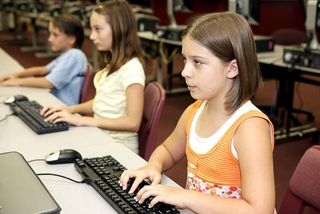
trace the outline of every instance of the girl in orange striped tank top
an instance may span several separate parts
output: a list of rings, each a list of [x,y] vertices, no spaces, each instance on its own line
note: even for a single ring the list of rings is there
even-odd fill
[[[146,166],[135,170],[128,170],[123,173],[119,182],[123,189],[127,189],[127,183],[130,178],[136,179],[128,192],[133,192],[142,180],[148,179],[152,182],[150,186],[146,186],[137,193],[136,199],[140,204],[148,197],[153,196],[150,207],[159,202],[171,204],[181,209],[186,209],[196,213],[273,213],[275,204],[275,192],[272,153],[274,143],[273,134],[273,126],[267,116],[251,103],[250,99],[255,93],[261,83],[261,76],[258,63],[253,35],[249,25],[243,17],[231,12],[222,12],[205,15],[197,19],[184,30],[182,37],[182,54],[185,64],[182,73],[192,97],[197,100],[184,111],[171,135],[154,151]],[[185,189],[160,185],[161,173],[169,168],[186,155],[188,163],[187,170],[187,183]]]

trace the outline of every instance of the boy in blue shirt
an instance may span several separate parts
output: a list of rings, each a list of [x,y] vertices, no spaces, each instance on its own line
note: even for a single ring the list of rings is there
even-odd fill
[[[56,96],[67,105],[71,105],[78,104],[80,99],[80,94],[85,72],[87,68],[87,59],[84,53],[80,49],[84,39],[84,31],[80,21],[76,16],[64,14],[54,18],[49,24],[49,31],[50,35],[48,41],[50,43],[52,51],[61,52],[60,55],[46,66],[39,66],[28,68],[22,71],[2,76],[0,76],[0,85],[7,86],[23,86],[45,88],[50,89],[52,94]]]

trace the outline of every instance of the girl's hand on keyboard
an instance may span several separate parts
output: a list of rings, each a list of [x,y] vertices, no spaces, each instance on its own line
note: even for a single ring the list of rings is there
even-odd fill
[[[158,184],[154,184],[156,185],[147,185],[142,188],[137,194],[135,199],[141,204],[146,200],[151,197],[152,198],[149,204],[148,205],[150,209],[158,203],[161,202],[172,205],[180,209],[185,209],[186,207],[186,201],[189,197],[186,196],[190,193],[190,191],[180,188]]]
[[[81,126],[81,118],[83,118],[79,115],[71,114],[64,110],[60,111],[57,111],[53,113],[47,117],[46,116],[45,121],[51,123],[66,122],[73,125],[77,126]]]
[[[151,181],[151,184],[156,184],[160,183],[161,179],[161,173],[155,168],[150,165],[147,165],[143,167],[135,170],[125,170],[122,174],[119,181],[119,185],[125,190],[127,189],[129,180],[132,179],[134,179],[134,181],[131,186],[129,192],[130,193],[134,193],[137,188],[142,181],[146,180],[146,179]]]
[[[46,118],[56,112],[60,112],[60,111],[64,110],[64,107],[60,106],[48,107],[50,106],[46,106],[42,108],[40,112],[41,115]]]

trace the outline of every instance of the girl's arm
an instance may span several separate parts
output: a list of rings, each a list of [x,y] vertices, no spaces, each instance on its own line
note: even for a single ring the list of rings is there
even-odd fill
[[[273,169],[272,155],[271,134],[269,126],[264,119],[257,118],[251,118],[242,123],[237,132],[234,138],[234,142],[238,155],[241,169],[242,185],[242,199],[226,199],[194,191],[161,185],[154,185],[146,186],[140,190],[137,196],[138,201],[142,202],[150,196],[154,196],[150,204],[152,206],[158,202],[162,202],[174,205],[182,209],[187,209],[197,213],[221,213],[226,214],[231,213],[256,214],[254,213],[269,214],[274,213],[275,203],[275,191]],[[158,168],[164,169],[168,163],[165,159],[168,155],[163,158],[159,156],[164,154],[157,151],[154,155],[158,158],[153,160],[163,163]],[[179,149],[184,151],[184,146]]]
[[[181,116],[174,130],[170,135],[152,154],[148,162],[149,165],[153,165],[157,167],[158,163],[162,163],[160,167],[161,172],[162,172],[170,168],[173,164],[177,162],[185,156],[185,152],[186,142],[187,138],[186,137],[185,125],[186,115],[189,110],[190,106]]]
[[[139,129],[142,117],[143,110],[144,88],[141,84],[133,84],[128,87],[126,91],[127,101],[127,116],[122,117],[113,119],[109,118],[97,118],[86,116],[73,115],[72,113],[81,113],[85,114],[88,113],[92,113],[92,100],[88,103],[72,106],[64,110],[67,111],[61,111],[61,109],[57,109],[53,108],[48,111],[47,109],[43,111],[43,115],[47,116],[46,121],[53,122],[53,123],[58,122],[64,121],[72,124],[78,126],[91,126],[98,127],[103,129],[121,131],[137,132]],[[50,114],[54,112],[51,116]]]
[[[105,119],[98,121],[98,127],[105,129],[119,131],[123,131],[138,132],[142,118],[144,101],[144,88],[141,84],[135,83],[136,84],[129,85],[126,90],[127,107],[127,116],[121,118],[113,119]]]
[[[93,112],[92,108],[93,104],[93,100],[94,99],[90,100],[84,103],[79,103],[81,104],[69,106],[63,109],[72,114],[74,113],[78,113],[82,115],[86,115],[94,113]],[[47,112],[50,114],[53,112]]]
[[[161,173],[171,167],[175,163],[184,157],[185,153],[186,137],[185,126],[185,122],[186,114],[187,110],[182,114],[174,130],[170,135],[164,142],[164,143],[157,147],[155,151],[152,154],[146,166],[136,170],[127,170],[122,174],[119,183],[126,190],[128,181],[131,178],[135,178],[135,180],[131,187],[129,192],[134,192],[138,185],[145,179],[149,179],[154,184],[158,184],[161,180]]]
[[[81,116],[77,115],[73,115],[76,113],[87,115],[89,115],[93,113],[92,107],[93,103],[93,100],[91,100],[77,105],[67,106],[46,106],[41,109],[40,114],[45,117],[45,121],[54,122],[52,121],[62,119],[61,121],[65,121],[74,124],[80,119],[81,119]]]
[[[239,128],[235,137],[235,147],[239,157],[242,181],[242,197],[250,204],[251,210],[257,213],[273,213],[275,205],[275,186],[274,181],[273,158],[271,134],[272,135],[269,124],[263,119],[257,117],[246,120]]]
[[[141,84],[133,84],[128,87],[126,91],[127,103],[127,116],[122,117],[114,119],[108,118],[102,118],[104,119],[89,117],[83,117],[79,118],[75,125],[82,126],[95,126],[103,129],[121,131],[137,132],[139,129],[142,117],[143,110],[144,88]]]

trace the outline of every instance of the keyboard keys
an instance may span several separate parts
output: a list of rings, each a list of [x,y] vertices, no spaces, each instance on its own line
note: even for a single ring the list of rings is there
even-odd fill
[[[134,194],[129,194],[128,192],[134,180],[132,179],[129,180],[127,190],[122,190],[118,183],[118,181],[122,173],[126,168],[111,156],[105,156],[103,157],[91,158],[87,158],[83,160],[76,160],[75,167],[80,174],[85,178],[88,184],[92,185],[94,189],[98,191],[109,204],[119,213],[133,213],[147,213],[145,214],[154,213],[158,213],[173,214],[180,213],[176,208],[170,205],[162,203],[157,203],[157,205],[152,208],[148,208],[148,205],[152,199],[152,198],[147,199],[143,204],[139,204],[134,198],[135,194],[145,185],[149,185],[145,181],[140,184]]]
[[[54,124],[46,122],[42,116],[40,115],[40,111],[42,107],[38,102],[34,101],[17,101],[19,102],[10,103],[9,105],[10,107],[16,115],[34,131],[38,134],[53,133],[53,132],[64,131],[69,129],[69,127],[68,123],[62,122],[61,122]]]

